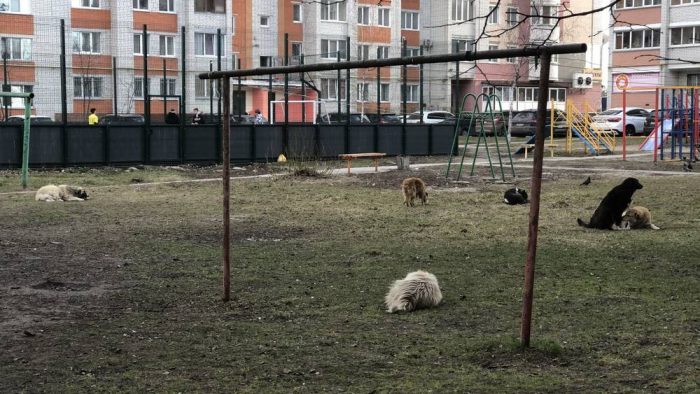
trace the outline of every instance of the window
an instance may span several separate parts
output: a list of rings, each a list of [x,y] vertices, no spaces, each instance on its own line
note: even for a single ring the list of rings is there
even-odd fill
[[[474,11],[474,0],[451,0],[451,21],[467,21],[473,19]]]
[[[381,85],[380,83],[380,101],[384,102],[388,102],[390,99],[390,86],[391,85],[382,83]]]
[[[321,98],[331,100],[338,100],[339,96],[341,101],[346,98],[345,91],[345,80],[341,79],[339,85],[337,79],[329,78],[321,78]]]
[[[566,102],[566,89],[564,88],[550,88],[549,91],[549,99],[550,101],[561,102]]]
[[[517,62],[517,58],[515,57],[509,57],[505,59],[507,60],[506,61],[513,64]],[[514,46],[509,46],[506,48],[511,49],[516,49],[516,47]]]
[[[328,21],[346,21],[346,1],[330,0],[320,0],[321,14],[321,20]]]
[[[507,101],[512,101],[514,97],[512,93],[513,92],[513,88],[509,86],[487,86],[482,88],[483,93],[489,96],[494,95],[498,97],[502,102]],[[495,103],[495,99],[493,102]],[[499,107],[494,107],[497,108]]]
[[[405,99],[406,102],[418,102],[419,92],[419,86],[417,85],[406,85],[405,88],[406,88],[405,92],[402,88],[402,102]]]
[[[488,49],[489,51],[498,50],[499,48],[498,44],[489,44]],[[488,62],[495,63],[497,63],[499,59],[494,58],[492,59],[488,59]]]
[[[194,0],[194,11],[197,12],[223,13],[226,13],[226,0]]]
[[[159,38],[159,43],[160,53],[159,51],[160,56],[174,56],[175,52],[174,45],[174,36],[168,36],[160,35]]]
[[[617,2],[615,7],[618,9],[630,8],[660,5],[662,0],[621,0]],[[671,4],[674,5],[681,3],[675,0],[672,0]]]
[[[360,25],[369,25],[370,23],[370,7],[366,6],[359,6],[357,10],[357,14],[358,18],[357,19],[357,23]]]
[[[274,67],[275,63],[275,58],[272,56],[261,56],[259,57],[260,61],[260,66],[258,67]]]
[[[377,59],[385,59],[389,58],[389,47],[387,46],[378,46],[377,49]]]
[[[99,98],[103,97],[103,81],[102,77],[74,77],[74,98]]]
[[[30,0],[0,0],[0,12],[8,12],[27,13],[31,12],[30,4]]]
[[[357,54],[358,60],[367,60],[370,58],[369,55],[370,46],[365,44],[359,44],[357,47]]]
[[[33,85],[10,85],[10,91],[14,93],[33,93]],[[10,100],[10,106],[13,108],[24,108],[24,99],[19,97],[11,97]]]
[[[473,41],[462,39],[452,39],[451,44],[451,52],[454,53],[459,53],[473,50]]]
[[[73,51],[77,53],[93,53],[97,54],[101,53],[100,38],[100,32],[72,32],[73,44]]]
[[[369,84],[367,83],[358,83],[357,86],[357,101],[369,101]]]
[[[537,7],[533,5],[531,8],[531,18],[532,24],[541,25],[555,25],[558,19],[554,18],[549,17],[556,17],[558,12],[557,7],[555,6],[547,6]]]
[[[687,81],[686,86],[700,86],[700,74],[687,74]]]
[[[303,52],[303,44],[300,42],[292,42],[291,45],[291,57],[299,59]]]
[[[377,24],[380,26],[390,26],[390,9],[388,8],[379,8],[378,11],[378,17]]]
[[[200,56],[217,56],[216,41],[216,34],[210,33],[195,33],[195,55]]]
[[[517,100],[520,101],[537,101],[539,96],[539,88],[533,87],[520,87],[522,88],[518,88],[518,95]]]
[[[2,53],[7,55],[9,60],[31,60],[32,44],[32,39],[26,38],[17,38],[3,37],[1,39]]]
[[[298,3],[293,3],[292,6],[293,10],[292,14],[293,18],[292,19],[294,23],[301,23],[302,21],[302,4]]]
[[[134,34],[133,36],[134,52],[132,53],[136,54],[143,55],[144,51],[144,49],[143,34]]]
[[[203,79],[195,78],[195,96],[198,98],[209,98],[211,93],[214,97],[218,97],[218,80],[201,80]],[[210,88],[210,81],[212,82]]]
[[[419,30],[419,13],[410,11],[402,11],[401,29],[410,30]]]
[[[509,7],[507,8],[506,17],[506,21],[509,26],[516,26],[519,21],[518,8],[514,7]]]
[[[99,0],[72,0],[72,6],[75,7],[95,8],[99,8],[100,4],[99,5]]]
[[[660,29],[645,29],[643,30],[636,30],[620,32],[615,32],[615,49],[631,49],[654,48],[660,46]],[[674,29],[672,29],[671,36],[671,45],[682,45],[674,43]]]
[[[671,30],[671,46],[680,45],[696,45],[700,44],[700,26],[687,26],[689,27],[673,28]]]
[[[339,53],[341,59],[345,59],[346,55],[345,40],[333,40],[321,39],[321,58],[332,59],[336,59]]]
[[[134,79],[133,96],[139,98],[143,98],[144,96],[144,82],[143,77],[135,77]],[[150,83],[150,77],[148,80],[149,80]]]
[[[148,8],[148,0],[133,0],[133,9],[143,10],[147,10]]]
[[[166,12],[174,12],[174,0],[159,0],[159,11]]]
[[[260,26],[263,27],[269,27],[269,16],[260,16]]]
[[[177,80],[174,78],[161,78],[159,79],[160,83],[160,95],[175,95],[176,93],[176,85]]]
[[[420,56],[420,48],[412,47],[407,47],[405,52],[405,56],[407,57],[411,57]],[[406,66],[408,67],[419,67],[419,65],[418,64],[415,64],[411,65]]]
[[[498,16],[499,11],[497,6],[489,6],[488,23],[489,24],[498,24],[499,22],[499,14]]]

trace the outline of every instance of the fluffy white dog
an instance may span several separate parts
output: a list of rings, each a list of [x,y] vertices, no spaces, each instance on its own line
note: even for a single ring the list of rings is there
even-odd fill
[[[424,271],[417,271],[409,273],[404,279],[394,281],[385,298],[385,302],[388,313],[403,311],[411,311],[423,308],[428,308],[436,306],[441,302],[442,296],[437,279],[434,275]]]
[[[65,185],[47,185],[40,188],[35,195],[35,201],[44,201],[48,202],[59,201],[82,201],[88,198],[87,192],[81,187]]]

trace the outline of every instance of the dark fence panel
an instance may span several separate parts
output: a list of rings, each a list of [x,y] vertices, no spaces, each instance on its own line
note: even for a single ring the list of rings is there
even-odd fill
[[[276,160],[279,154],[284,152],[284,127],[275,125],[275,126],[269,125],[271,126],[255,126],[255,159],[258,160],[268,160],[266,161]]]
[[[454,135],[454,125],[432,125],[431,145],[432,149],[431,154],[438,155],[447,155],[451,154],[450,149],[452,148],[452,146]],[[452,152],[452,154],[457,154],[457,149],[455,146],[455,152]]]
[[[340,154],[347,153],[345,150],[345,126],[338,126],[331,125],[327,126],[318,126],[318,148],[320,157],[336,157]]]
[[[110,163],[139,163],[143,161],[144,148],[143,143],[143,139],[144,127],[138,126],[112,126],[104,129],[108,137],[108,150]]]
[[[379,128],[377,139],[378,141],[378,151],[385,153],[388,155],[397,155],[402,154],[402,145],[401,141],[403,130],[403,125],[386,125]]]
[[[429,147],[429,140],[430,126],[426,125],[406,125],[406,149],[405,154],[411,155],[426,155],[430,154]]]
[[[315,140],[316,126],[290,126],[288,129],[288,153],[291,157],[308,158],[316,157],[315,146]]]
[[[60,126],[40,126],[31,126],[30,133],[30,150],[29,161],[34,165],[40,166],[49,165],[47,166],[63,164],[62,149],[62,132]],[[19,135],[23,135],[23,131],[20,127]],[[20,138],[20,145],[23,143]],[[21,147],[19,153],[21,154]],[[20,164],[21,166],[21,157]]]
[[[253,161],[252,143],[253,139],[254,127],[252,126],[231,126],[230,137],[230,151],[231,159],[235,161]]]
[[[104,136],[104,131],[101,127],[81,126],[71,126],[66,129],[66,142],[67,164],[86,164],[105,163],[104,146],[105,141]]]
[[[217,130],[217,126],[213,125],[197,125],[193,126],[186,126],[184,132],[184,156],[185,161],[216,161],[218,157],[217,147],[219,146],[217,140],[218,135]]]
[[[2,127],[0,130],[0,165],[8,167],[16,167],[21,165],[22,132],[20,127]]]
[[[152,126],[150,136],[150,160],[156,162],[170,162],[179,161],[179,130],[178,126],[162,126]]]
[[[374,138],[375,126],[371,125],[364,125],[360,126],[348,126],[348,151],[345,153],[356,153],[373,152],[375,151]]]

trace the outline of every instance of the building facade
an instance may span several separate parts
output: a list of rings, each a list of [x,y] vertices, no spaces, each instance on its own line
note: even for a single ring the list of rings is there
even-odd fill
[[[655,109],[655,88],[663,86],[700,86],[700,22],[697,17],[700,13],[700,2],[696,0],[625,0],[617,3],[614,10],[616,21],[610,29],[611,44],[610,46],[612,66],[608,77],[612,93],[612,106],[622,106],[622,93],[615,82],[624,74],[629,82],[627,94],[627,105]]]

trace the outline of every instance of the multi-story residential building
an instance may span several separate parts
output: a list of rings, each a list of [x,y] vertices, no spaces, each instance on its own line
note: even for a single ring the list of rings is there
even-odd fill
[[[152,95],[187,96],[187,105],[207,108],[210,94],[207,83],[196,78],[197,73],[207,71],[211,62],[217,68],[217,31],[221,31],[222,49],[231,48],[232,12],[227,0],[138,0],[128,1],[106,0],[13,0],[0,2],[0,33],[3,51],[7,59],[3,70],[7,75],[7,81],[13,91],[31,91],[35,93],[34,107],[36,114],[54,116],[61,113],[60,32],[61,19],[65,23],[67,99],[68,113],[78,119],[94,106],[99,113],[124,112],[144,112],[144,95],[146,90]],[[168,107],[177,108],[178,99],[174,96],[166,105],[162,99],[154,97],[150,108],[153,113],[162,113]],[[183,25],[186,49],[184,59],[187,65],[185,92],[182,91],[182,49]],[[144,85],[144,53],[148,49],[148,90]],[[10,114],[21,111],[20,100],[12,100]],[[225,56],[222,60],[222,69],[230,68],[231,59]],[[147,25],[147,40],[143,34],[143,25]]]
[[[700,22],[697,17],[700,13],[700,1],[694,0],[626,0],[617,2],[614,11],[617,22],[611,25],[611,66],[609,80],[612,92],[612,105],[619,107],[622,103],[622,94],[615,83],[620,75],[626,74],[630,88],[627,93],[627,105],[643,107],[651,109],[655,108],[655,88],[662,86],[700,86],[700,45]]]

